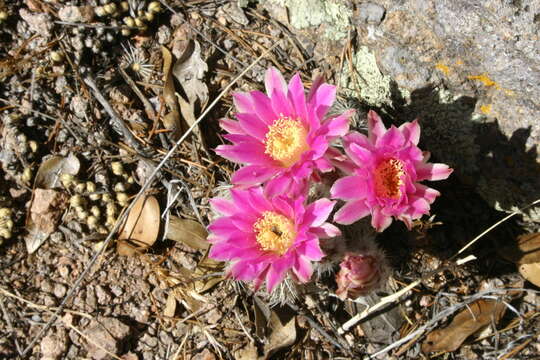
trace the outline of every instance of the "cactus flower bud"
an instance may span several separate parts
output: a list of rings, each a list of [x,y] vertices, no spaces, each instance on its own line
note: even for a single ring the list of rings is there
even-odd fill
[[[335,294],[343,300],[347,298],[354,299],[368,294],[372,291],[378,288],[386,276],[386,264],[383,257],[372,254],[357,254],[347,253],[340,265],[340,269],[336,276],[336,283],[339,286]]]

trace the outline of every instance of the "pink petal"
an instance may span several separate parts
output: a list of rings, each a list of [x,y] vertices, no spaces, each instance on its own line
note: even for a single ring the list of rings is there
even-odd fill
[[[251,97],[250,94],[241,92],[236,92],[232,94],[233,98],[233,101],[238,112],[245,113],[254,113],[253,102]]]
[[[329,223],[325,223],[318,227],[311,228],[310,231],[314,234],[319,238],[330,238],[335,237],[341,235],[341,231],[335,226]]]
[[[376,229],[377,232],[381,232],[387,228],[392,222],[392,217],[388,215],[384,215],[381,210],[382,209],[378,206],[377,206],[372,209],[372,217],[371,222],[372,226]]]
[[[417,177],[417,181],[428,180],[434,181],[439,180],[443,180],[448,178],[453,171],[448,165],[440,163],[418,163],[416,167]]]
[[[418,144],[420,137],[420,127],[418,123],[418,120],[414,120],[413,122],[407,122],[403,124],[399,127],[399,129],[403,135],[406,141],[410,142],[415,145],[419,145]]]
[[[271,67],[266,71],[265,78],[265,85],[268,96],[272,97],[273,93],[277,90],[284,94],[287,90],[287,85],[283,77],[279,71],[275,67]]]
[[[265,95],[259,91],[253,91],[249,94],[251,94],[253,101],[254,106],[254,110],[257,115],[264,123],[268,125],[272,125],[274,121],[278,118],[272,107],[270,98]]]
[[[327,220],[335,205],[335,201],[332,201],[324,198],[316,201],[308,205],[306,208],[303,221],[303,224],[307,224],[311,227],[316,227],[320,226]]]
[[[316,92],[314,100],[312,104],[316,111],[316,114],[319,119],[323,118],[329,108],[331,107],[335,100],[336,94],[336,87],[332,85],[324,83],[320,85]]]
[[[295,112],[292,105],[286,97],[284,93],[276,90],[271,98],[272,107],[274,110],[274,112],[280,116],[288,117],[294,119],[295,119]]]
[[[399,220],[400,220],[405,223],[406,226],[409,231],[412,229],[413,225],[412,221],[411,216],[404,214],[403,214],[399,216]]]
[[[327,120],[323,126],[321,130],[322,133],[330,137],[343,136],[349,131],[349,126],[350,118],[354,112],[354,110],[349,110],[344,113],[334,118]]]
[[[249,234],[253,232],[253,225],[257,219],[252,217],[255,215],[257,214],[248,214],[252,216],[248,216],[247,217],[248,213],[243,212],[240,212],[230,217],[231,220],[236,227],[241,231]]]
[[[249,202],[249,190],[242,190],[235,188],[234,188],[230,190],[230,192],[233,202],[237,208],[236,212],[241,214],[245,212],[249,215],[253,213],[253,209],[250,207]]]
[[[405,139],[399,130],[395,126],[391,126],[391,128],[382,136],[377,138],[376,143],[376,147],[389,147],[394,149],[398,149],[404,145]]]
[[[308,178],[307,177],[302,179],[294,178],[291,182],[290,189],[287,195],[294,198],[300,197],[307,193],[309,186]]]
[[[261,143],[256,139],[250,135],[248,135],[244,133],[245,134],[229,134],[223,135],[223,139],[224,138],[234,144],[241,143],[251,143],[257,145]]]
[[[248,165],[241,168],[235,172],[232,176],[232,183],[240,185],[256,185],[261,184],[265,182],[273,176],[274,176],[277,170],[275,167],[269,166],[252,165]]]
[[[429,203],[424,199],[415,196],[411,196],[409,200],[409,204],[410,208],[408,209],[407,213],[409,213],[413,219],[418,218],[422,215],[427,214],[429,213],[430,207]]]
[[[330,191],[331,197],[344,200],[352,200],[365,199],[367,191],[367,186],[366,179],[360,176],[347,176],[337,180],[332,187]]]
[[[237,113],[236,116],[243,131],[243,133],[248,134],[253,137],[262,142],[265,140],[266,134],[268,131],[268,126],[259,119],[256,115],[247,113]]]
[[[352,131],[343,137],[343,141],[344,147],[348,147],[351,143],[355,143],[360,146],[370,149],[372,145],[369,139],[363,134],[359,133],[355,131]]]
[[[373,162],[375,158],[374,153],[369,149],[355,143],[350,143],[348,147],[345,148],[345,151],[349,158],[360,167],[369,167]]]
[[[329,143],[328,139],[324,136],[317,136],[314,138],[310,140],[312,141],[308,141],[310,148],[312,152],[312,158],[316,158],[321,157],[325,154],[329,146]]]
[[[338,210],[334,216],[334,221],[341,224],[345,225],[349,225],[368,215],[370,212],[370,210],[365,203],[364,200],[356,200],[354,201],[348,202]]]
[[[308,94],[307,99],[308,102],[311,102],[316,94],[319,88],[323,83],[324,85],[324,77],[322,76],[317,76],[317,77],[314,81],[313,79],[312,85]]]
[[[274,197],[281,194],[285,193],[288,189],[292,182],[290,176],[286,175],[280,175],[268,181],[264,189],[266,196],[270,197]]]
[[[238,261],[231,267],[230,271],[232,275],[235,279],[247,281],[251,280],[259,276],[262,271],[266,268],[267,264],[249,262],[247,261]]]
[[[398,154],[399,158],[404,159],[413,160],[411,161],[417,162],[422,161],[423,157],[423,153],[422,152],[417,146],[414,145],[403,148]]]
[[[272,199],[272,202],[275,209],[276,210],[283,215],[290,219],[294,219],[294,209],[292,205],[285,197],[279,196]]]
[[[314,161],[315,163],[316,168],[323,173],[332,171],[334,168],[333,164],[326,158],[322,157]]]
[[[245,134],[245,132],[240,125],[238,121],[231,120],[231,119],[224,118],[219,120],[220,127],[229,133],[234,134]]]
[[[214,259],[223,261],[230,260],[237,258],[242,258],[242,260],[247,260],[256,258],[261,256],[261,251],[257,247],[245,248],[246,247],[239,248],[234,246],[229,243],[222,242],[212,245],[209,252],[209,257]]]
[[[319,242],[317,238],[313,240],[305,241],[299,245],[299,246],[296,252],[301,254],[312,261],[317,261],[321,260],[324,256],[324,254],[321,249],[319,245]]]
[[[228,217],[222,217],[213,221],[208,227],[208,231],[213,233],[217,236],[222,236],[223,234],[227,235],[227,234],[237,230],[237,229]]]
[[[368,137],[371,143],[375,144],[379,138],[383,136],[386,132],[386,129],[382,121],[382,120],[376,112],[371,109],[368,113],[368,132],[369,136]]]
[[[300,256],[295,259],[296,260],[293,269],[294,272],[300,281],[304,283],[309,281],[311,277],[313,270],[311,262],[306,258],[302,256]]]
[[[259,273],[256,278],[253,279],[253,287],[255,292],[257,292],[264,281],[267,271],[268,273],[269,266],[267,266],[264,270]]]
[[[221,156],[231,161],[238,163],[245,163],[258,165],[273,166],[274,162],[265,152],[264,145],[252,143],[240,143],[233,145],[221,145],[216,148],[215,152]]]
[[[307,110],[305,96],[305,91],[299,74],[297,72],[290,81],[288,88],[287,96],[291,103],[292,103],[297,117],[299,117],[303,123],[307,120]]]
[[[257,187],[249,190],[249,201],[253,209],[258,213],[263,213],[266,211],[272,211],[272,205],[270,201],[265,197],[263,191],[261,187]]]
[[[335,167],[342,171],[343,173],[348,174],[353,174],[357,168],[357,165],[351,160],[346,156],[342,155],[344,156],[336,157],[332,158],[331,161],[334,167]]]
[[[419,183],[415,183],[416,192],[415,193],[416,196],[426,199],[426,201],[430,204],[434,202],[436,198],[440,195],[440,192],[434,189]]]
[[[209,251],[208,256],[209,258],[220,261],[226,261],[231,259],[230,253],[231,249],[231,247],[226,243],[217,243],[213,245],[212,245]]]
[[[231,259],[254,260],[260,258],[262,254],[258,244],[251,244],[251,247],[240,247],[229,244],[228,245],[230,248],[229,254],[230,254],[229,260]]]
[[[291,266],[291,260],[287,258],[282,258],[270,264],[269,270],[266,275],[266,283],[267,291],[270,292],[284,279],[287,271]]]
[[[226,216],[230,216],[237,212],[237,207],[230,201],[226,199],[222,198],[214,198],[209,200],[210,203],[213,209],[221,214],[225,215]]]

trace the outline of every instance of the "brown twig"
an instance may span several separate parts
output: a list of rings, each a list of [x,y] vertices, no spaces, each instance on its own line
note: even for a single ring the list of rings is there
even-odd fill
[[[121,75],[137,96],[143,104],[146,113],[149,119],[154,121],[156,118],[156,114],[151,104],[141,91],[133,80],[125,71],[120,65],[118,68]]]
[[[12,325],[10,316],[5,307],[3,299],[3,296],[0,296],[0,305],[3,315],[8,327],[8,331],[10,332],[14,342],[15,343],[18,354],[20,355],[22,354],[22,350],[16,336],[14,329]]]
[[[144,152],[141,148],[140,144],[136,140],[136,139],[122,119],[118,116],[116,112],[105,98],[97,86],[95,82],[91,76],[86,76],[83,80],[86,85],[90,87],[94,96],[97,100],[102,106],[109,115],[115,124],[117,129],[119,129],[129,145],[139,153],[144,154]]]

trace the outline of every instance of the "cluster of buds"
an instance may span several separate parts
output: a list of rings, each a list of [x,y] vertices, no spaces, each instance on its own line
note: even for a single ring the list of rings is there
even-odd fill
[[[127,193],[135,182],[132,176],[125,171],[121,162],[113,162],[111,165],[111,171],[116,177],[117,181],[113,187],[113,192],[98,189],[96,184],[91,181],[82,181],[69,174],[62,174],[60,178],[63,186],[69,191],[73,193],[69,201],[72,215],[82,222],[86,223],[88,229],[96,231],[105,235],[115,225],[120,208],[127,206],[130,195]]]
[[[125,1],[118,3],[112,2],[108,2],[94,9],[95,13],[98,17],[105,17],[109,16],[113,18],[123,17],[123,22],[125,25],[121,31],[122,35],[129,36],[132,34],[132,30],[136,30],[139,32],[145,32],[148,28],[148,24],[155,20],[156,15],[162,11],[162,7],[160,1],[152,1],[145,7],[145,0],[132,0],[131,2]]]
[[[12,210],[11,208],[3,207],[4,208],[0,208],[0,244],[2,243],[4,239],[6,240],[11,238],[12,236],[12,232],[14,224],[13,220],[12,219]]]

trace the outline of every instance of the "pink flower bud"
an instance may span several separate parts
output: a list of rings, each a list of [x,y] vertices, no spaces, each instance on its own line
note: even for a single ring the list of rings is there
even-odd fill
[[[340,265],[340,269],[336,277],[336,282],[338,286],[336,293],[342,300],[348,299],[354,299],[368,294],[379,287],[387,272],[384,258],[371,254],[355,254],[347,253]]]

